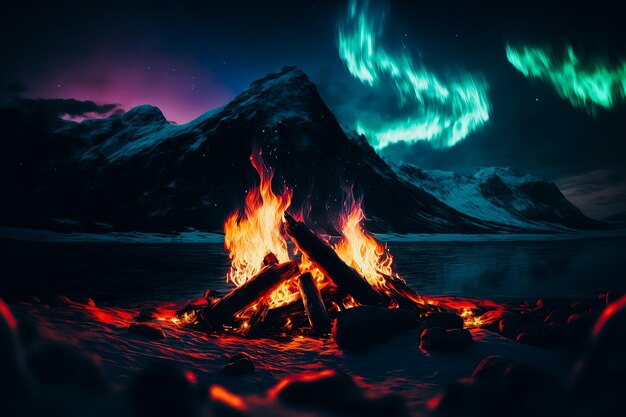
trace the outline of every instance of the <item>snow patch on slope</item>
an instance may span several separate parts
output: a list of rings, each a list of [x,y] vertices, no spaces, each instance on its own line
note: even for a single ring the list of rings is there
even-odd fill
[[[537,208],[538,203],[530,199],[520,188],[526,184],[545,181],[510,168],[480,168],[473,175],[465,176],[453,172],[434,170],[424,170],[408,164],[391,165],[401,178],[428,192],[446,204],[461,212],[478,219],[489,222],[493,222],[512,227],[530,230],[545,231],[547,226],[545,222],[541,222],[530,220],[524,217],[524,211],[531,210]],[[561,226],[550,224],[548,229],[555,230],[570,230]]]

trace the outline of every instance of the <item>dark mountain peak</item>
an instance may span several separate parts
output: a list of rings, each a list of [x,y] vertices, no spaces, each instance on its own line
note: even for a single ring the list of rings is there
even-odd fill
[[[268,125],[275,123],[281,123],[291,119],[298,119],[302,121],[309,121],[313,118],[320,117],[334,117],[321,99],[316,87],[304,72],[293,66],[286,66],[255,81],[222,110],[223,116],[250,119],[256,119]]]
[[[287,83],[304,85],[308,84],[313,85],[306,74],[301,70],[295,66],[284,66],[276,71],[268,74],[261,78],[254,81],[250,84],[249,88],[274,88],[278,85],[283,85]]]
[[[167,121],[163,114],[159,108],[151,105],[144,104],[144,105],[137,106],[131,109],[127,112],[122,115],[121,118],[124,122],[134,124],[140,124],[163,123]]]

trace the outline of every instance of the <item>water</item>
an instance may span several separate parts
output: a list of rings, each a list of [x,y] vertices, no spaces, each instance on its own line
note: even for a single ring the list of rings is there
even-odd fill
[[[439,295],[443,294],[494,299],[513,299],[547,297],[591,297],[602,291],[626,286],[626,238],[620,237],[553,241],[450,242],[389,242],[388,246],[395,258],[398,271],[412,287],[424,294]],[[208,288],[225,291],[230,288],[224,279],[229,260],[220,243],[159,243],[155,244],[100,242],[95,243],[0,241],[0,249],[2,253],[0,295],[9,296],[59,294],[94,298],[98,303],[117,304],[145,301],[182,300],[199,296]]]

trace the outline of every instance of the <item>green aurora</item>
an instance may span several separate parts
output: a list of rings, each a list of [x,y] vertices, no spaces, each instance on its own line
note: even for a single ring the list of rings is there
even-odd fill
[[[613,66],[606,60],[599,60],[592,64],[582,62],[575,53],[571,45],[566,45],[562,55],[555,54],[550,48],[506,45],[506,56],[510,63],[526,77],[542,80],[551,84],[561,98],[568,100],[573,106],[584,109],[591,115],[595,114],[598,108],[611,109],[619,102],[626,98],[626,62],[622,61],[619,65]]]
[[[352,76],[371,88],[392,89],[396,96],[398,111],[391,119],[369,114],[356,121],[357,131],[366,135],[373,147],[380,150],[396,142],[414,143],[418,141],[427,141],[435,148],[450,148],[489,121],[491,105],[487,96],[488,85],[483,77],[465,73],[444,80],[422,65],[417,65],[408,53],[392,54],[381,45],[383,17],[369,14],[368,2],[349,2],[347,19],[338,26],[338,48],[340,56]]]

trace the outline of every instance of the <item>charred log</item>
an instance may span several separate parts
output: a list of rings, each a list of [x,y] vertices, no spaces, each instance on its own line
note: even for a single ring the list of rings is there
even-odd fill
[[[398,307],[416,312],[421,316],[428,312],[441,311],[438,307],[427,304],[418,293],[401,280],[384,274],[385,278],[385,284],[389,291],[389,297],[391,298],[397,303]]]
[[[385,298],[370,286],[368,282],[357,272],[340,259],[340,258],[330,246],[322,240],[302,222],[297,221],[289,214],[285,212],[284,216],[287,222],[285,229],[290,238],[303,253],[332,281],[340,288],[344,290],[354,298],[358,303],[366,305],[381,305],[385,304]]]
[[[259,335],[264,321],[266,317],[269,310],[269,307],[267,303],[264,303],[258,307],[258,308],[252,316],[248,321],[247,326],[243,333],[245,336],[252,337]]]
[[[299,276],[299,287],[302,301],[306,312],[314,335],[319,336],[330,333],[331,329],[331,325],[329,316],[319,291],[313,281],[311,273],[307,272]]]
[[[263,262],[263,266],[278,264],[280,262],[279,261],[276,255],[272,252],[268,252],[264,257]]]
[[[273,291],[284,281],[298,274],[299,270],[297,263],[293,261],[289,261],[281,264],[268,265],[262,269],[258,274],[251,278],[242,285],[235,289],[208,308],[204,315],[207,320],[214,325],[222,324],[229,321],[236,313],[257,301],[267,296]]]

